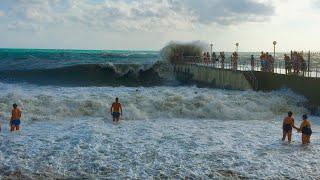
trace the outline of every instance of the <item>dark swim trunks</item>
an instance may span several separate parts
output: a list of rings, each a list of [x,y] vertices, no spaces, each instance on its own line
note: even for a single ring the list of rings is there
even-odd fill
[[[302,133],[309,136],[313,133],[312,132],[311,128],[310,128],[306,126],[302,128]]]
[[[16,120],[12,120],[11,124],[15,126],[19,126],[20,124],[20,119],[14,119]]]
[[[120,113],[118,112],[113,112],[112,115],[114,118],[119,118],[120,117]]]
[[[288,132],[292,131],[292,126],[289,124],[284,124],[283,126],[283,130],[284,132]]]

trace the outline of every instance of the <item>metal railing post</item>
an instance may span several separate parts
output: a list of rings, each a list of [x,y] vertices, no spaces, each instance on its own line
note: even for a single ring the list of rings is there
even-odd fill
[[[308,77],[310,77],[310,60],[311,58],[310,51],[309,49],[308,56]]]

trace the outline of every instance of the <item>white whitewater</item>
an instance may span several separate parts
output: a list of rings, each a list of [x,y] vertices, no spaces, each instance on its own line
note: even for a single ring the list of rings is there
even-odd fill
[[[234,91],[189,87],[164,87],[136,88],[120,87],[116,88],[108,87],[65,87],[37,86],[25,84],[0,84],[0,117],[3,128],[0,137],[0,179],[19,177],[24,179],[29,178],[104,178],[115,179],[134,178],[145,179],[157,177],[161,178],[182,179],[186,177],[197,179],[220,178],[224,177],[257,179],[316,178],[320,177],[319,168],[320,162],[318,156],[320,151],[319,134],[319,117],[310,117],[313,127],[312,145],[304,147],[300,145],[300,134],[294,133],[294,143],[289,144],[281,142],[281,127],[282,119],[288,110],[294,111],[296,115],[296,123],[300,123],[300,116],[308,110],[301,106],[306,100],[302,97],[285,90],[266,93],[249,91]],[[14,101],[18,103],[23,110],[22,131],[15,133],[8,133],[8,122],[11,106]],[[124,106],[124,114],[123,121],[117,125],[110,123],[109,106],[117,95]]]

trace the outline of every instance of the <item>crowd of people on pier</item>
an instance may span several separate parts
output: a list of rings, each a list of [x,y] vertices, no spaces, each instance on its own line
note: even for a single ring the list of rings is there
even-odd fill
[[[220,64],[223,69],[225,68],[225,63],[226,57],[225,52],[220,52],[218,56],[216,53],[217,52],[213,52],[210,57],[210,53],[208,52],[204,52],[202,58],[203,63],[207,65],[210,64],[217,65],[215,64]],[[231,56],[231,61],[230,65],[232,69],[237,69],[238,65],[239,56],[237,52],[233,52]]]
[[[300,74],[305,75],[308,68],[307,69],[308,66],[306,61],[303,56],[303,52],[299,52],[293,51],[289,57],[287,54],[284,54],[284,64],[280,62],[276,65],[275,64],[275,57],[269,53],[267,52],[261,52],[261,54],[259,58],[260,62],[260,68],[259,70],[265,72],[274,72],[275,68],[284,69],[286,74]],[[202,57],[201,59],[202,63],[206,64],[207,65],[211,64],[215,66],[220,63],[220,67],[224,69],[225,68],[226,58],[225,52],[220,52],[218,56],[214,51],[210,56],[210,52],[204,52]],[[237,52],[233,52],[230,57],[230,63],[227,64],[230,65],[230,69],[232,69],[237,70],[238,68],[239,56]],[[249,61],[250,59],[251,70],[258,70],[257,68],[257,59],[253,56],[255,55],[251,55]]]
[[[307,63],[304,58],[303,56],[303,52],[299,53],[295,51],[296,52],[292,52],[291,58],[286,54],[284,55],[285,65],[286,74],[298,74],[302,73],[302,75],[306,75],[305,74],[307,70]]]
[[[261,67],[261,71],[268,72],[274,72],[274,64],[275,60],[274,57],[267,52],[266,53],[262,52],[261,53],[260,57]]]
[[[288,75],[300,75],[305,76],[310,69],[310,61],[305,60],[303,52],[299,52],[295,51],[291,52],[291,54],[284,54],[283,58],[275,60],[275,55],[271,55],[270,53],[261,51],[260,57],[254,57],[258,55],[252,55],[247,59],[240,61],[240,57],[237,51],[232,53],[227,57],[226,53],[222,51],[218,53],[216,52],[208,53],[210,52],[203,52],[201,56],[186,56],[182,53],[176,53],[172,59],[174,59],[173,63],[200,63],[208,66],[212,66],[217,68],[237,70],[244,68],[247,70],[267,72],[272,72],[270,73],[279,72],[284,73]]]

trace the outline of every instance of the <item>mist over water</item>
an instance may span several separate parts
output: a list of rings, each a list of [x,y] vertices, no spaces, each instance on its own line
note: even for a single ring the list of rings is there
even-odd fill
[[[160,63],[153,64],[159,59],[156,52],[117,52],[112,55],[108,52],[53,51],[35,50],[18,52],[20,59],[15,55],[16,51],[1,55],[0,68],[0,121],[2,125],[2,131],[0,135],[0,179],[12,178],[29,179],[83,178],[92,179],[142,179],[161,178],[180,179],[191,178],[218,179],[222,178],[243,179],[305,179],[320,178],[318,154],[320,150],[319,137],[319,117],[310,116],[313,132],[310,146],[301,146],[300,134],[294,132],[292,145],[281,142],[283,118],[289,110],[294,112],[296,126],[300,123],[301,115],[309,112],[304,106],[306,99],[286,89],[269,92],[237,91],[203,88],[166,83],[175,81],[167,71],[169,67]],[[16,102],[23,111],[21,132],[10,133],[8,129],[11,107]],[[123,105],[124,114],[119,124],[112,124],[109,109],[116,96]]]

